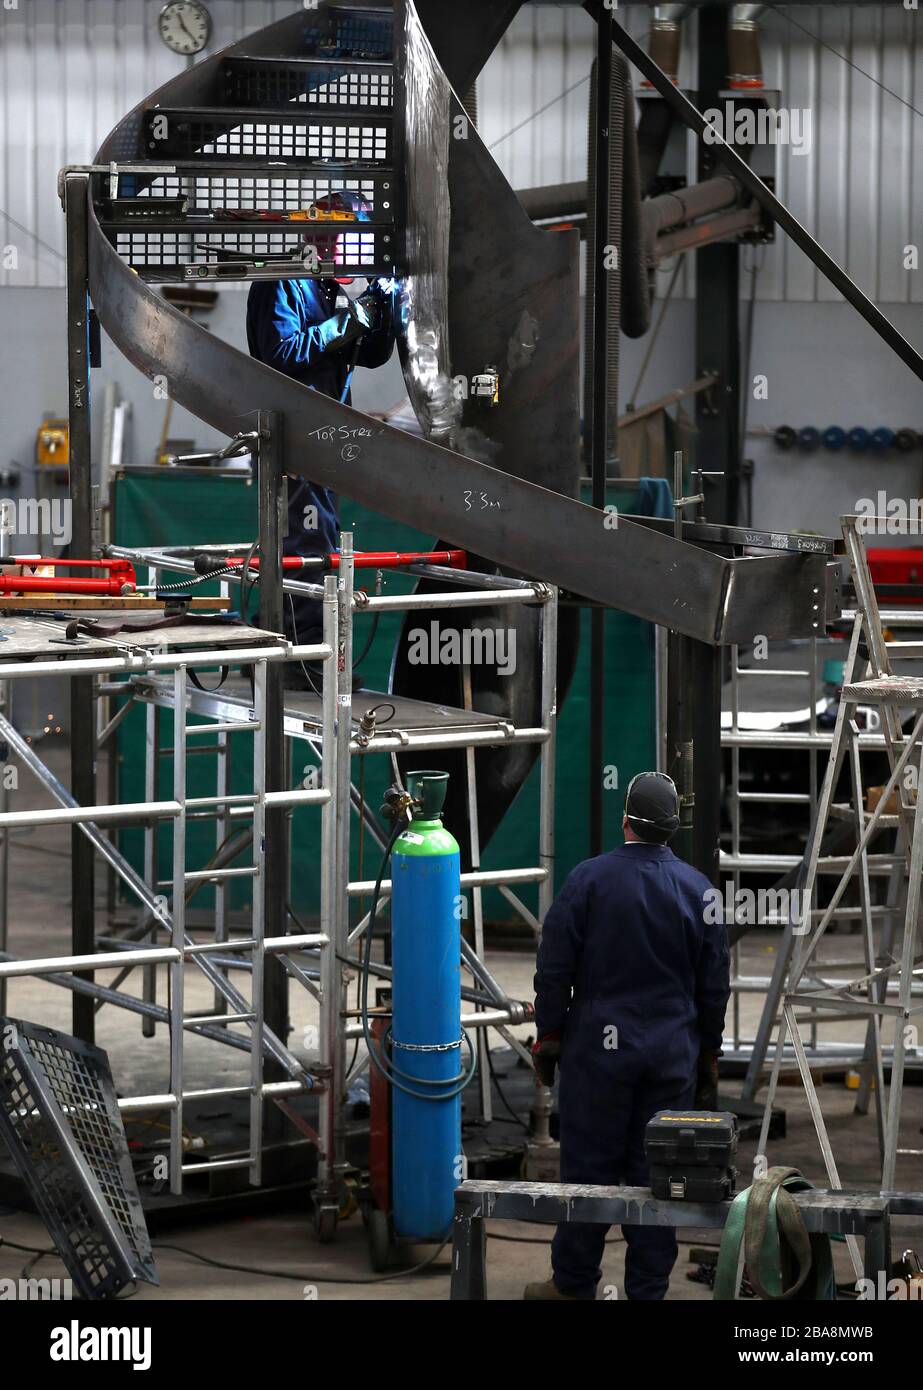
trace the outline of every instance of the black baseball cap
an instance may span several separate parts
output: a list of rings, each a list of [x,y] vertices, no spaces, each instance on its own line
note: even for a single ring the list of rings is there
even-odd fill
[[[674,835],[679,825],[679,800],[675,785],[671,778],[664,773],[652,772],[641,772],[633,778],[627,790],[625,804],[625,814],[633,831],[642,839],[656,842],[665,843]]]

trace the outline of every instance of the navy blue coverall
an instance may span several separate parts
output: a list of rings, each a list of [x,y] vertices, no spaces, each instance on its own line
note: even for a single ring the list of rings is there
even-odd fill
[[[373,368],[385,364],[395,344],[392,314],[384,312],[380,326],[371,328],[360,340],[337,350],[325,349],[319,327],[334,315],[339,287],[334,280],[302,279],[254,281],[249,292],[247,311],[247,339],[251,356],[297,381],[339,401],[355,358],[356,365]],[[332,553],[338,546],[338,499],[333,491],[301,477],[288,477],[288,525],[282,548],[285,555],[314,555]],[[304,644],[319,641],[322,635],[322,606],[319,601],[288,594],[286,606],[286,629],[290,637]],[[317,528],[306,529],[307,508],[314,506],[317,512]]]
[[[729,986],[729,950],[720,911],[706,911],[710,881],[663,845],[633,842],[580,864],[569,876],[545,919],[534,984],[538,1038],[561,1033],[560,1100],[561,1182],[641,1186],[650,1183],[643,1150],[644,1128],[657,1110],[686,1108],[693,1103],[699,1051],[720,1051]],[[594,1298],[607,1229],[599,1224],[561,1223],[552,1243],[553,1280],[561,1293],[582,1298]],[[675,1231],[670,1228],[626,1226],[625,1295],[630,1299],[663,1299],[677,1254]]]

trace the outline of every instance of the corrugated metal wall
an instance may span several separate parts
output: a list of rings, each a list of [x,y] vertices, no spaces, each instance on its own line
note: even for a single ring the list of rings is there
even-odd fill
[[[779,89],[783,105],[810,108],[813,120],[813,148],[803,156],[779,147],[778,194],[868,294],[881,302],[923,302],[923,271],[909,272],[903,266],[903,247],[923,242],[923,24],[919,15],[894,3],[880,6],[790,6],[764,13],[762,50],[765,86]],[[595,45],[594,24],[581,9],[526,6],[494,55],[480,83],[480,129],[513,186],[528,187],[586,176],[586,108],[589,70]],[[799,250],[783,234],[766,250],[758,279],[758,298],[807,301],[839,298]],[[680,85],[694,87],[697,21],[693,12],[685,22]],[[639,41],[647,32],[650,9],[631,5],[618,8],[617,20]],[[528,116],[577,83],[581,84],[531,122]]]
[[[903,268],[903,247],[923,238],[923,75],[923,23],[896,1],[880,7],[793,6],[763,17],[763,56],[766,85],[780,88],[784,104],[812,109],[814,148],[804,157],[780,150],[779,193],[867,292],[882,302],[923,302],[923,275]],[[87,162],[120,115],[177,71],[182,61],[167,51],[156,34],[156,19],[163,0],[19,0],[18,9],[0,8],[0,225],[3,245],[16,247],[19,269],[5,272],[0,284],[63,285],[63,225],[55,190],[56,172],[63,163]],[[508,178],[518,187],[582,178],[585,171],[588,76],[594,43],[592,23],[578,6],[526,5],[494,56],[480,82],[480,130]],[[802,254],[782,237],[765,254],[757,286],[760,298],[807,301],[836,297]],[[216,48],[292,11],[294,0],[211,0]],[[695,16],[688,20],[680,82],[691,86],[695,68]],[[637,38],[646,33],[649,9],[637,5],[619,8],[618,17]]]

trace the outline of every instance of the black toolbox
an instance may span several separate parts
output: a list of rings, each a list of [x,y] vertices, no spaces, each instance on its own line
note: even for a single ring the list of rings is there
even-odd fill
[[[650,1170],[650,1188],[655,1197],[667,1200],[712,1201],[728,1200],[733,1194],[736,1181],[735,1159],[738,1141],[737,1118],[730,1112],[664,1110],[657,1112],[647,1125],[645,1133],[645,1152]]]

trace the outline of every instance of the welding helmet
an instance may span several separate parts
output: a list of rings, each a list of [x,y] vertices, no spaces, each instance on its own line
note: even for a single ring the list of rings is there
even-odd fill
[[[357,191],[342,189],[336,190],[317,198],[312,205],[316,212],[322,214],[347,214],[358,223],[371,221],[372,208],[367,199]],[[303,237],[304,244],[314,246],[321,259],[338,263],[343,259],[344,237],[348,232],[348,224],[332,222],[325,224],[321,222],[322,229],[313,229]],[[342,286],[353,284],[353,277],[335,276],[336,282]]]

